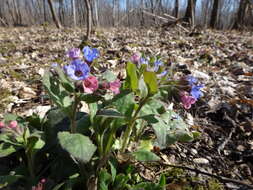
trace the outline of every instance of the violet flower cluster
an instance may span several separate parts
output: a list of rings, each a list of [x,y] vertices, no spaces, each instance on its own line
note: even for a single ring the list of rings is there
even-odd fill
[[[3,123],[5,122],[0,122],[0,131],[3,133],[9,133],[15,136],[19,136],[23,134],[24,130],[23,128],[18,125],[17,121],[11,121],[7,124]]]
[[[79,58],[81,57],[81,53],[80,49],[76,48],[74,48],[70,49],[67,53],[67,57],[71,58],[71,62],[69,65],[65,65],[64,68],[65,73],[72,79],[76,81],[82,81],[82,84],[84,92],[90,94],[95,92],[99,87],[99,83],[97,77],[91,75],[91,70],[89,64],[93,62],[95,59],[99,57],[99,51],[95,48],[91,49],[88,45],[82,49],[84,60],[86,61],[83,61]],[[115,94],[118,94],[121,84],[119,80],[118,80],[111,82],[102,84],[102,88],[105,89],[109,90]]]
[[[147,69],[148,71],[152,71],[157,73],[157,77],[160,78],[161,78],[167,75],[169,71],[165,70],[161,72],[159,72],[160,66],[161,68],[164,64],[161,60],[157,60],[153,63],[153,67],[150,63],[148,59],[142,57],[140,52],[135,52],[130,59],[133,63],[135,63],[140,69],[141,65],[147,65]]]
[[[181,91],[180,94],[180,99],[185,109],[190,109],[192,104],[194,104],[202,95],[203,97],[203,93],[201,92],[201,88],[202,88],[205,86],[201,84],[198,84],[198,80],[194,77],[190,75],[189,74],[186,78],[186,82],[187,80],[189,87],[190,85],[190,91],[189,93],[185,91]]]
[[[190,75],[185,78],[182,80],[186,81],[187,86],[190,86],[190,90],[189,92],[184,89],[185,88],[180,89],[178,94],[180,98],[180,100],[183,105],[185,109],[190,109],[192,104],[194,104],[203,94],[201,91],[201,90],[204,86],[202,84],[198,84],[198,80],[192,76],[191,77]],[[141,54],[142,53],[137,52],[135,53],[134,53],[130,60],[137,65],[138,69],[139,68],[143,65],[147,65],[147,70],[150,71],[157,73],[157,77],[160,78],[165,77],[168,73],[168,71],[167,70],[159,69],[164,66],[164,63],[160,60],[156,60],[151,67],[151,64],[150,64],[148,59],[142,57]]]

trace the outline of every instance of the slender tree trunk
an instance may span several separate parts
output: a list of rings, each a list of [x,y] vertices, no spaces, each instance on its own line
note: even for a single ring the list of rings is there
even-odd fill
[[[72,11],[73,21],[73,26],[76,27],[76,4],[75,0],[71,0]]]
[[[44,22],[47,22],[47,18],[46,7],[46,0],[43,0],[43,12],[44,18]]]
[[[195,25],[195,14],[196,0],[188,0],[188,3],[186,11],[184,18],[185,23],[186,22],[189,22],[192,27],[196,26]]]
[[[52,2],[52,0],[48,0],[48,2],[51,12],[52,16],[56,26],[58,29],[62,28],[62,27],[59,20],[56,15],[55,12]]]
[[[87,24],[86,28],[87,27],[86,37],[87,41],[89,39],[91,35],[92,25],[92,11],[91,9],[90,0],[85,0],[86,12]]]
[[[141,13],[141,18],[140,23],[142,27],[144,26],[145,22],[144,15],[143,10],[144,12],[144,0],[141,0],[141,11],[140,9]]]
[[[215,28],[216,26],[218,15],[219,4],[219,0],[214,0],[214,3],[213,4],[211,16],[210,25],[211,28]]]
[[[94,0],[94,10],[95,18],[96,26],[99,27],[99,23],[98,12],[98,4],[97,0]]]
[[[174,15],[175,18],[179,18],[179,0],[175,0],[175,4]]]
[[[234,26],[233,27],[234,29],[238,29],[243,27],[245,24],[245,22],[247,10],[249,7],[250,2],[247,0],[240,0],[240,3],[239,8],[237,12],[237,15]]]

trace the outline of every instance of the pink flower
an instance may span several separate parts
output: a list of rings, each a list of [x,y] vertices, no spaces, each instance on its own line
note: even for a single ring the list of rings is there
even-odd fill
[[[131,59],[132,62],[137,63],[139,62],[141,58],[141,54],[139,52],[135,52],[130,59]]]
[[[185,109],[190,109],[192,104],[193,104],[197,101],[196,100],[194,97],[190,96],[189,96],[187,92],[180,92],[180,94],[181,102],[182,102]]]
[[[91,76],[87,77],[84,81],[83,79],[83,84],[84,92],[86,93],[90,93],[90,94],[97,90],[98,88],[98,81],[96,77],[94,76]]]
[[[42,178],[44,179],[40,179],[42,180],[36,185],[38,186],[34,186],[33,185],[32,190],[43,190],[44,184],[46,183],[46,179]]]
[[[8,126],[8,127],[12,129],[16,129],[18,125],[17,121],[11,121]]]
[[[119,88],[121,87],[121,84],[119,80],[118,79],[113,82],[110,82],[109,84],[109,88],[107,89],[111,90],[114,94],[119,94],[120,92]]]
[[[2,122],[0,122],[0,129],[3,128],[5,128],[5,124]]]

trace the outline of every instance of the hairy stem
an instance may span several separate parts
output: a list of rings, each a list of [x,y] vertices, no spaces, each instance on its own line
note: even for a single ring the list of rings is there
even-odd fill
[[[148,96],[146,97],[140,102],[139,106],[135,112],[134,116],[133,117],[130,121],[126,130],[123,137],[123,143],[122,147],[121,152],[124,152],[129,142],[130,136],[133,128],[135,124],[136,118],[137,120],[138,115],[141,110],[141,109],[145,104],[148,100],[149,98]]]

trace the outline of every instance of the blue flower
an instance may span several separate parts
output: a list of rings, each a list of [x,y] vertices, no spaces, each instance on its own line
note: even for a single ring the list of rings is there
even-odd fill
[[[164,71],[159,74],[156,75],[158,76],[156,77],[161,78],[167,75],[168,73],[168,71],[166,70]]]
[[[186,78],[186,79],[189,83],[191,86],[197,83],[197,79],[194,77],[190,75],[189,74]]]
[[[163,62],[158,60],[156,62],[155,60],[154,67],[154,71],[157,72],[158,71],[160,66],[163,66]]]
[[[99,57],[99,51],[95,48],[91,49],[89,46],[85,46],[82,51],[83,51],[84,55],[84,57],[86,61],[91,63],[93,60]]]
[[[202,85],[193,85],[191,89],[191,93],[190,91],[192,98],[193,96],[196,100],[202,96],[203,96],[203,93],[199,90],[205,86],[201,84]]]
[[[148,60],[144,58],[140,58],[140,63],[143,64],[148,65],[149,64]]]
[[[86,79],[89,75],[90,69],[88,65],[84,62],[80,61],[82,60],[77,59],[75,60],[73,60],[70,65],[65,65],[64,68],[65,71],[68,76],[74,80],[82,80]]]

